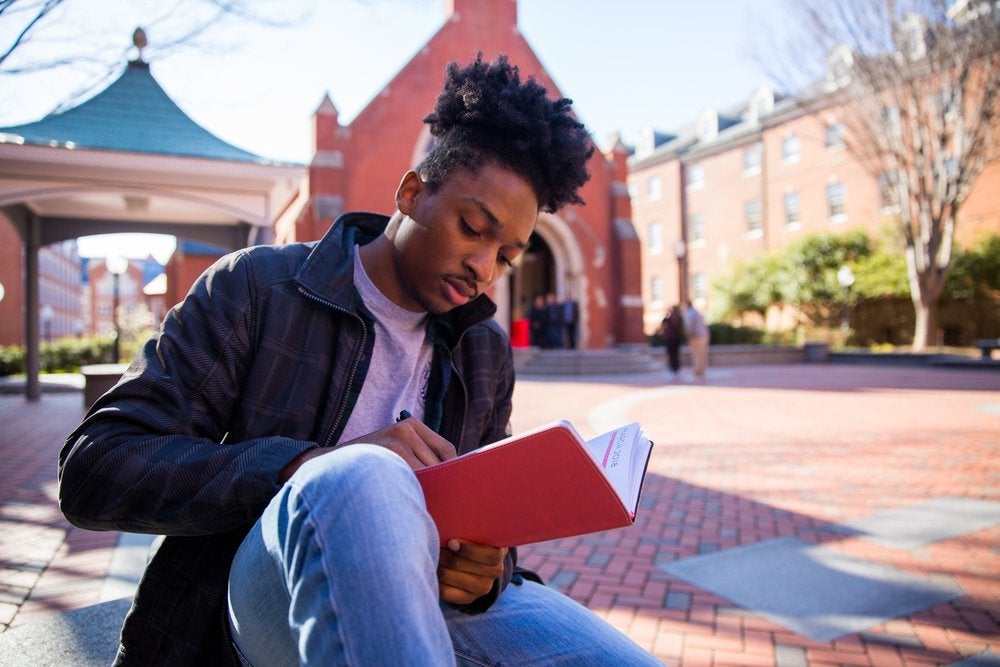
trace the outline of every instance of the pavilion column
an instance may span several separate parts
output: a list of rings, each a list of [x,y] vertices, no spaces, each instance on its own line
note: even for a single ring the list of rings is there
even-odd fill
[[[25,260],[25,341],[26,345],[25,364],[26,379],[25,398],[30,401],[38,400],[41,394],[39,374],[40,370],[39,330],[39,253],[41,234],[41,222],[36,214],[29,212],[26,217],[24,234]]]

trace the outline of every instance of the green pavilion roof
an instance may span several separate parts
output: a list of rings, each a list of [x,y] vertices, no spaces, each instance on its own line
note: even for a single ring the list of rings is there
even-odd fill
[[[153,77],[146,62],[135,60],[130,62],[120,77],[95,96],[68,110],[51,114],[35,122],[0,129],[0,142],[144,153],[258,163],[266,163],[270,161],[223,141],[196,123],[176,105]]]

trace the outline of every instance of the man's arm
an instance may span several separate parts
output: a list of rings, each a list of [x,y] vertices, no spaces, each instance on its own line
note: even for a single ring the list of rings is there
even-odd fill
[[[249,258],[241,251],[222,260],[201,277],[183,303],[169,313],[159,333],[147,343],[121,383],[94,405],[81,425],[69,437],[59,456],[60,507],[69,519],[80,527],[180,535],[201,535],[234,529],[251,523],[278,489],[278,473],[289,461],[317,444],[283,437],[269,437],[223,444],[234,407],[240,399],[241,378],[252,358],[252,318],[257,295],[250,279]]]

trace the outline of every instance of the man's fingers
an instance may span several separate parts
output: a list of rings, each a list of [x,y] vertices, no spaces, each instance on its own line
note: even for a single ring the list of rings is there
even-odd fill
[[[439,566],[438,571],[439,590],[451,589],[464,592],[471,596],[468,601],[476,599],[488,593],[492,588],[497,577],[485,576]],[[455,600],[445,599],[442,592],[442,599],[449,601]]]
[[[447,540],[447,550],[453,554],[467,560],[477,563],[490,566],[502,566],[509,549],[505,547],[495,547],[488,545],[481,545],[455,538]]]
[[[441,550],[439,561],[442,566],[453,570],[494,579],[502,575],[507,548],[498,548],[464,542],[460,542],[460,548],[457,552],[452,547],[457,540],[450,540],[447,548]]]
[[[453,586],[439,584],[439,596],[442,601],[452,604],[469,604],[482,595],[477,595]]]
[[[359,443],[375,444],[388,448],[402,457],[412,469],[419,469],[456,457],[456,450],[452,444],[417,419],[407,418],[377,431],[342,443],[338,447]]]
[[[426,465],[448,460],[456,456],[456,449],[451,443],[422,422],[414,418],[401,421],[400,426],[412,429],[418,440],[414,443],[420,446],[421,452],[415,452],[421,460]]]

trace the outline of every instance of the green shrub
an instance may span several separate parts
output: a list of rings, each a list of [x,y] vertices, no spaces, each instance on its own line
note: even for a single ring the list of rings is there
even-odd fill
[[[714,322],[709,325],[711,345],[720,345],[759,344],[764,343],[765,333],[763,330],[750,327],[736,326],[723,323]]]
[[[22,347],[18,346],[0,346],[0,376],[12,375],[24,372],[24,351]]]
[[[113,340],[107,337],[90,337],[88,338],[66,338],[51,342],[41,343],[39,351],[39,359],[40,371],[45,373],[62,372],[77,372],[82,365],[113,362]],[[25,373],[25,350],[23,346],[0,347],[0,376]]]

